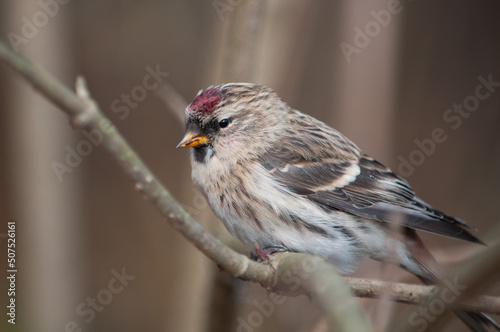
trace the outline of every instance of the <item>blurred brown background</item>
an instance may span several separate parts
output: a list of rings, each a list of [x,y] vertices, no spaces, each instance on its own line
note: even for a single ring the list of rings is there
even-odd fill
[[[492,237],[499,215],[500,187],[500,93],[498,85],[480,88],[484,101],[475,96],[481,78],[500,83],[500,3],[496,1],[322,1],[276,0],[272,1],[90,0],[85,1],[19,0],[0,2],[0,38],[73,88],[77,74],[85,77],[93,97],[152,170],[190,213],[226,242],[234,244],[191,184],[188,151],[174,149],[184,131],[181,123],[162,100],[162,84],[172,85],[188,103],[202,87],[230,81],[250,81],[269,85],[292,106],[325,121],[355,141],[364,150],[395,170],[402,170],[419,196],[439,208],[470,222],[480,229],[479,236],[488,244],[499,240]],[[0,269],[6,271],[6,246],[7,220],[17,221],[17,323],[14,330],[1,311],[0,330],[37,331],[145,331],[327,331],[327,325],[314,302],[304,298],[287,299],[267,315],[257,309],[267,296],[265,289],[233,279],[218,271],[215,265],[177,234],[138,192],[100,147],[82,141],[92,141],[69,127],[67,117],[35,92],[11,70],[2,64],[0,68],[0,153]],[[424,236],[443,265],[453,264],[483,248],[434,236]],[[385,330],[397,316],[384,302],[362,300],[376,332]],[[370,262],[360,267],[357,276],[410,281],[402,272]],[[434,130],[441,129],[447,139],[431,148],[429,141]],[[3,307],[7,303],[5,271],[0,273],[0,299]],[[452,319],[446,331],[466,331],[462,324]],[[58,176],[54,170],[55,162],[67,166]],[[402,167],[402,158],[412,164],[412,170]],[[488,292],[497,294],[500,285],[492,285]],[[89,155],[68,157],[74,150]],[[415,140],[427,143],[421,152]],[[462,104],[465,111],[450,113]]]

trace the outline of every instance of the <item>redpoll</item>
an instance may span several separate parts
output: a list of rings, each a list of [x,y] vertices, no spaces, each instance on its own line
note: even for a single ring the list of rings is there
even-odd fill
[[[415,196],[408,183],[382,164],[365,154],[352,142],[340,133],[323,123],[288,106],[269,87],[244,83],[231,83],[208,88],[200,92],[186,110],[186,132],[178,147],[193,147],[191,155],[192,177],[195,184],[203,193],[213,211],[222,221],[230,233],[239,239],[249,248],[261,248],[267,252],[283,251],[304,252],[322,256],[333,264],[343,273],[350,273],[364,257],[382,261],[396,258],[398,265],[429,283],[439,282],[440,276],[439,268],[414,230],[422,230],[477,243],[483,243],[468,231],[473,228],[465,222],[435,209]],[[459,317],[474,331],[484,331],[485,323],[496,324],[482,313],[458,312]],[[389,236],[387,226],[400,220],[403,236],[397,240]]]

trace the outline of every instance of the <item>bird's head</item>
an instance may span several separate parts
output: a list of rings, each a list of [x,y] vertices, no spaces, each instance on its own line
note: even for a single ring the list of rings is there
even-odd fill
[[[210,87],[199,92],[193,101],[186,109],[186,133],[177,147],[193,147],[196,160],[205,161],[216,155],[219,159],[232,158],[248,158],[262,151],[266,150],[276,134],[283,117],[276,116],[275,112],[282,112],[288,108],[270,88],[260,85],[245,83],[230,83],[222,85]]]

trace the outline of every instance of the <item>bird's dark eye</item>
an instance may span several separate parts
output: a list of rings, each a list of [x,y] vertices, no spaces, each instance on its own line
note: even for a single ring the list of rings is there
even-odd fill
[[[228,126],[230,122],[230,119],[226,118],[224,119],[223,119],[219,122],[219,126],[220,128],[224,128]]]

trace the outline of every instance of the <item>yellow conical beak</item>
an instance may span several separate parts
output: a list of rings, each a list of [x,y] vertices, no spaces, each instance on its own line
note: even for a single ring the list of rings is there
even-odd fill
[[[181,141],[177,146],[177,148],[192,147],[197,147],[201,145],[208,144],[208,138],[205,136],[194,132],[188,131],[184,136]]]

